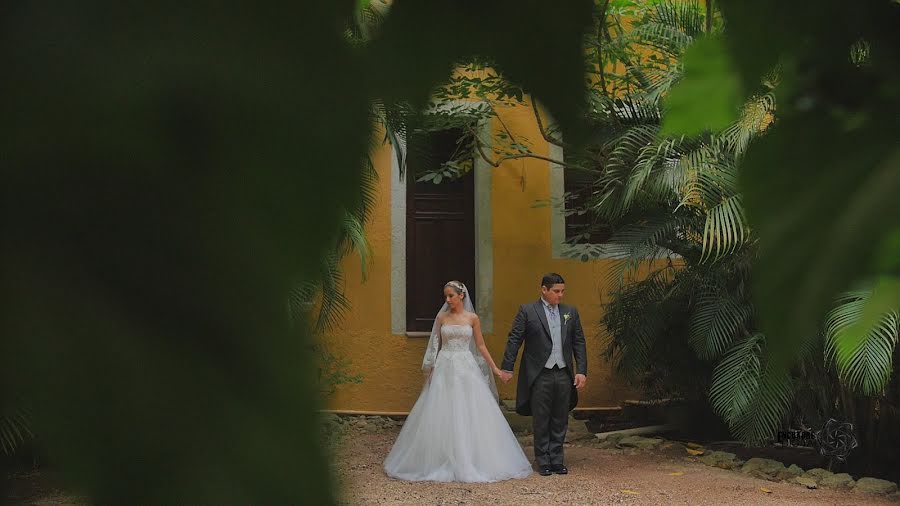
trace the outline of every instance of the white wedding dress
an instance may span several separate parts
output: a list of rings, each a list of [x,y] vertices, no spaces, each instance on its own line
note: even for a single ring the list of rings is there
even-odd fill
[[[499,408],[496,400],[470,350],[469,340],[473,339],[473,328],[467,325],[443,325],[440,330],[442,345],[435,362],[431,377],[411,411],[392,449],[384,462],[384,469],[389,476],[409,481],[470,482],[491,482],[528,476],[533,469]]]

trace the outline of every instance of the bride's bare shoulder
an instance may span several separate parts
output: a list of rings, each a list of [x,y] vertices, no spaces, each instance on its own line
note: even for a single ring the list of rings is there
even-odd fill
[[[477,323],[479,322],[479,317],[476,313],[472,312],[467,312],[466,315],[467,316],[469,321],[473,326]]]

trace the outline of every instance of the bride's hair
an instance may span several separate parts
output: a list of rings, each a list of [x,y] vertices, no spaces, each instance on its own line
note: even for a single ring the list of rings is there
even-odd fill
[[[444,287],[451,287],[457,294],[461,295],[465,295],[465,289],[464,285],[460,282],[456,280],[452,280],[447,282]]]

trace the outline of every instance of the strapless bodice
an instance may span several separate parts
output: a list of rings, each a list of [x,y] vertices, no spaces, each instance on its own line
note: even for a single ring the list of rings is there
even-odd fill
[[[469,325],[446,324],[441,327],[442,345],[441,349],[444,351],[469,351],[469,341],[473,335],[473,328]]]

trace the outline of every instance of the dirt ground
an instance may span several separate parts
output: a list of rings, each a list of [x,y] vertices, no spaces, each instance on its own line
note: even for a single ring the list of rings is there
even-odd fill
[[[383,472],[382,463],[400,429],[394,427],[376,433],[353,431],[345,436],[339,449],[336,470],[343,489],[341,504],[350,505],[585,505],[623,504],[652,505],[883,505],[900,503],[898,496],[880,497],[850,490],[808,489],[800,485],[765,481],[736,472],[706,466],[683,454],[683,448],[653,452],[635,450],[599,449],[587,446],[567,446],[566,462],[571,474],[542,477],[536,473],[525,479],[486,484],[407,482],[391,479]],[[533,447],[525,446],[526,455],[533,458]]]
[[[373,505],[505,505],[528,506],[633,504],[638,505],[882,505],[900,504],[900,491],[888,497],[871,495],[851,490],[808,489],[800,485],[767,481],[736,472],[706,466],[686,454],[684,447],[670,444],[667,450],[602,449],[581,443],[566,446],[566,462],[571,474],[543,477],[535,473],[524,479],[485,484],[408,482],[391,479],[385,475],[381,466],[399,431],[399,421],[373,427],[345,426],[335,447],[335,457],[332,462],[342,493],[339,502],[342,506]],[[53,486],[53,480],[47,472],[33,471],[16,475],[0,503],[33,506],[87,506],[87,502],[76,498]],[[524,436],[526,456],[533,457],[533,449]]]

